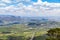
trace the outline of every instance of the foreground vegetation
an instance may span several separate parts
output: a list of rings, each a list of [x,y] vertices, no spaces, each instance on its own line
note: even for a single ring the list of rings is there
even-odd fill
[[[45,29],[42,27],[43,28],[35,27],[37,28],[33,27],[29,27],[26,25],[18,24],[14,24],[16,25],[4,26],[0,26],[0,40],[27,40],[34,39],[34,37],[36,37],[40,35],[41,36],[47,33],[46,31],[49,29]]]
[[[46,27],[28,27],[27,25],[23,25],[23,24],[15,24],[15,25],[10,25],[10,26],[0,26],[0,40],[45,40],[46,39],[46,40],[54,40],[51,38],[54,37],[55,39],[60,40],[60,39],[57,38],[57,34],[60,37],[59,35],[60,35],[60,29],[59,28],[56,28],[56,29],[51,29],[50,31],[49,28],[46,28]],[[46,34],[48,34],[46,35]],[[54,35],[54,36],[53,36]],[[56,36],[56,37],[55,36]]]
[[[48,36],[46,40],[60,40],[60,28],[53,28],[55,29],[50,29],[47,34]]]

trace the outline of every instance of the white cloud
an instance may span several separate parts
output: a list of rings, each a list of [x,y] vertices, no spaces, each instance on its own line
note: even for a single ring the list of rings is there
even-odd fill
[[[40,0],[36,3],[36,2],[31,5],[27,6],[26,6],[22,3],[20,3],[16,6],[12,5],[4,8],[0,8],[0,14],[4,14],[7,15],[5,14],[10,15],[14,15],[18,16],[16,15],[25,16],[60,16],[60,3],[53,3],[43,2]],[[30,0],[26,0],[28,2],[30,2]],[[24,1],[24,0],[23,0],[23,1]]]
[[[8,3],[12,3],[11,2],[10,0],[2,0],[2,2]]]

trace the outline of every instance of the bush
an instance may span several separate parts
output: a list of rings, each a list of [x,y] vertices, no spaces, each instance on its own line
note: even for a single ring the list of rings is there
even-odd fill
[[[56,28],[52,29],[51,28],[48,32],[47,30],[48,34],[47,32],[48,38],[45,40],[60,40],[60,28]]]

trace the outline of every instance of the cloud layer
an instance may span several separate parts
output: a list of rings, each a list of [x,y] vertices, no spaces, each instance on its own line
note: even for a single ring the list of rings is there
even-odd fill
[[[42,2],[41,0],[36,1],[38,2],[33,2],[30,0],[15,0],[15,3],[14,1],[6,0],[2,0],[2,2],[0,2],[1,3],[0,6],[0,14],[9,15],[24,16],[60,16],[60,3],[51,3],[44,1],[46,2]],[[2,8],[2,6],[3,6],[3,7]]]

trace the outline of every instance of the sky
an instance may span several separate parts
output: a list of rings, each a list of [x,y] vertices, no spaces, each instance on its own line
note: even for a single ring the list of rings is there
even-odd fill
[[[52,3],[60,3],[60,0],[42,0],[44,3],[46,1]]]
[[[1,0],[0,3],[0,15],[9,15],[22,16],[32,16],[36,17],[43,16],[60,16],[60,0]]]

